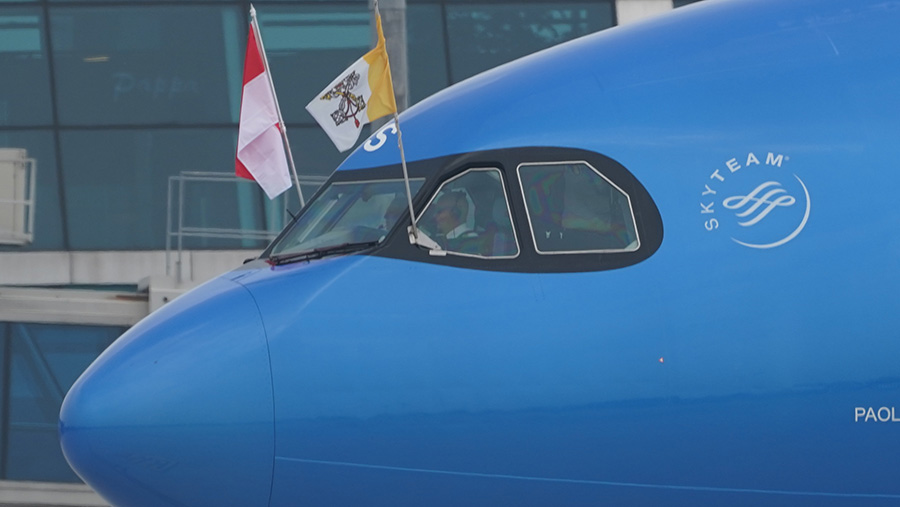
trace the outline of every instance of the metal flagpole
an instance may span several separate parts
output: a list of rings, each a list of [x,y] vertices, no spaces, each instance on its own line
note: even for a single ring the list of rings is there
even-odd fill
[[[394,115],[395,125],[397,129],[398,145],[400,153],[403,172],[411,220],[411,227],[414,241],[418,240],[418,233],[416,225],[408,173],[403,144],[398,114],[395,110]]]
[[[398,145],[400,153],[408,204],[410,214],[412,237],[413,242],[418,241],[418,231],[415,221],[415,217],[407,166],[403,144],[398,112],[396,106],[396,96],[395,99],[395,109],[393,115],[397,131]],[[374,8],[377,18],[380,18],[380,13],[378,7],[378,0],[374,0]],[[394,96],[393,80],[391,77],[391,92]],[[388,71],[390,74],[390,64],[388,59]],[[385,54],[387,54],[387,48],[385,44]]]
[[[258,46],[262,55],[263,61],[269,84],[275,102],[279,123],[279,127],[288,157],[288,159],[296,184],[301,207],[305,206],[305,202],[300,184],[299,179],[286,132],[286,127],[281,113],[268,62],[257,20],[255,9],[251,3],[250,8],[251,23]]]

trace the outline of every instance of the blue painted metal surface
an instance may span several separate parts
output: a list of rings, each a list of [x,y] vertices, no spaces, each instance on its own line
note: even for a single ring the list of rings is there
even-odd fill
[[[183,304],[166,306],[127,331],[88,368],[65,397],[60,416],[60,439],[65,457],[80,476],[114,505],[142,506],[161,505],[266,505],[270,494],[274,445],[272,383],[266,339],[258,311],[245,288],[222,278],[206,284],[183,296]]]
[[[587,273],[500,273],[366,255],[347,256],[279,266],[253,264],[176,301],[128,333],[84,375],[67,398],[61,418],[63,447],[75,470],[111,500],[126,505],[458,505],[896,505],[900,500],[898,476],[900,375],[898,229],[900,215],[893,198],[900,147],[900,2],[893,0],[738,0],[704,2],[638,26],[612,29],[488,72],[425,101],[401,116],[409,159],[533,145],[588,149],[616,159],[636,176],[657,203],[666,230],[661,248],[649,259],[627,268]],[[723,197],[770,180],[784,182],[803,205],[757,237],[727,222]],[[339,169],[344,172],[400,162],[389,127],[376,150],[357,149]],[[792,239],[772,248],[750,247],[790,233],[801,223]]]

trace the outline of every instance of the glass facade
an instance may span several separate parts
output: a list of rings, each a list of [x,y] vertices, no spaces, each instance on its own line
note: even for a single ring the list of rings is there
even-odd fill
[[[233,153],[220,148],[234,144],[236,132],[229,128],[169,128],[97,129],[81,129],[61,132],[59,139],[64,167],[63,184],[66,189],[66,217],[70,230],[79,231],[71,236],[68,246],[74,250],[159,249],[162,245],[160,238],[165,238],[165,211],[168,177],[176,175],[181,171],[218,171],[233,164]],[[186,195],[186,211],[191,215],[186,222],[211,227],[221,227],[238,223],[239,204],[236,186],[211,189],[217,194],[203,195]],[[256,196],[257,206],[242,206],[250,211],[262,206],[261,196]],[[262,228],[261,223],[254,223],[255,228]]]
[[[192,0],[177,3],[151,0],[128,2],[37,0],[0,3],[0,147],[24,148],[38,161],[34,243],[24,246],[0,246],[0,250],[159,250],[165,248],[168,178],[188,170],[232,174],[239,113],[249,2]],[[409,103],[414,103],[449,85],[515,58],[615,24],[614,0],[465,2],[449,0],[407,0]],[[304,109],[307,102],[325,85],[371,47],[372,32],[367,0],[305,1],[284,0],[255,3],[270,65],[300,176],[325,177],[343,158]],[[274,223],[263,193],[220,186],[197,186],[186,196],[187,221],[197,227],[261,230]],[[189,237],[184,248],[261,248],[265,243]],[[289,208],[298,208],[296,191],[286,192]],[[311,182],[303,186],[309,196],[317,186]]]
[[[0,78],[0,126],[7,127],[48,126],[53,124],[51,104],[49,56],[46,44],[46,21],[42,8],[27,6],[5,6],[0,3],[0,66],[5,70]]]
[[[599,30],[613,25],[614,14],[612,3],[554,3],[523,4],[514,9],[504,4],[498,5],[493,3],[453,4],[446,6],[446,33],[447,43],[452,49],[449,53],[448,70],[452,81],[456,82],[504,63],[537,51]]]
[[[227,42],[241,39],[244,27],[238,6],[225,7],[197,5],[158,7],[138,6],[83,7],[61,6],[50,10],[50,26],[57,110],[60,126],[137,125],[177,124],[182,125],[231,123],[237,120],[239,103],[229,97],[229,89],[241,87],[240,77],[235,81],[235,72],[242,64],[243,56],[236,44]]]
[[[12,323],[0,322],[0,443],[0,480],[14,480],[74,482],[79,480],[64,460],[58,442],[58,420],[61,403],[65,394],[84,369],[126,329],[118,327],[82,326]]]

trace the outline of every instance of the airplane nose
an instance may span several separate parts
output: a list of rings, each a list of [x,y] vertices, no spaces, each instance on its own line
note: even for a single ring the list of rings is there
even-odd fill
[[[178,298],[127,331],[85,371],[67,394],[60,412],[60,441],[66,459],[82,479],[115,506],[263,506],[269,504],[274,456],[274,423],[271,372],[264,328],[254,300],[242,285],[220,278]]]

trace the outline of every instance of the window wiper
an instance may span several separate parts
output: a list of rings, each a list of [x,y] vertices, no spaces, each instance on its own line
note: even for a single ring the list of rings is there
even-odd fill
[[[272,255],[266,260],[270,265],[277,265],[319,259],[331,255],[336,255],[356,252],[362,250],[376,246],[380,244],[380,240],[363,242],[350,242],[326,247],[322,247],[289,254],[276,255]]]

